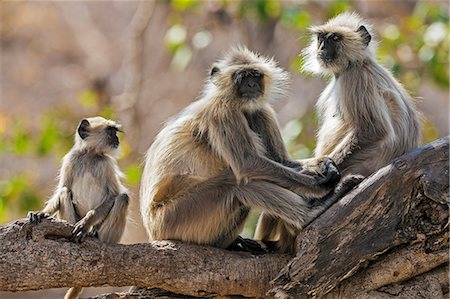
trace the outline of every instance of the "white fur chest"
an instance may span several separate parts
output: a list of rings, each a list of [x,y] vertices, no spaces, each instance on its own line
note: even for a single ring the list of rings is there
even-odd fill
[[[324,155],[323,151],[327,143],[332,142],[336,139],[336,134],[341,128],[343,126],[342,113],[339,109],[340,101],[340,92],[339,85],[333,80],[327,87],[321,95],[317,104],[317,110],[318,110],[321,123],[318,133],[317,143],[315,153],[316,156],[320,156]]]
[[[83,176],[79,177],[75,177],[71,189],[72,190],[73,202],[75,204],[76,210],[80,217],[84,217],[88,211],[97,207],[104,201],[106,196],[104,188],[101,184],[98,179],[94,177],[91,173],[87,172]]]

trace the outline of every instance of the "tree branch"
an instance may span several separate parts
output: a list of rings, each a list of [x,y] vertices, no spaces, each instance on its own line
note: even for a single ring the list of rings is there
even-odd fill
[[[269,255],[258,257],[245,253],[236,253],[210,247],[191,245],[168,241],[157,241],[146,244],[123,245],[119,244],[105,244],[93,238],[87,238],[83,244],[75,244],[67,241],[73,227],[67,223],[52,219],[45,220],[41,223],[36,225],[22,219],[1,227],[0,232],[0,286],[0,291],[22,291],[74,286],[122,286],[159,287],[170,291],[194,296],[240,294],[250,297],[262,297],[267,291],[269,282],[288,261],[289,255]]]
[[[449,136],[424,146],[402,156],[364,181],[354,190],[330,208],[297,236],[297,255],[282,271],[273,284],[272,292],[282,298],[291,296],[295,298],[321,297],[329,292],[343,280],[355,274],[358,270],[385,253],[400,245],[420,242],[423,254],[440,250],[448,245],[448,234],[444,233],[448,224],[449,178]],[[378,287],[387,283],[393,277],[380,279],[370,287]],[[411,273],[402,273],[402,280],[410,277]]]
[[[357,188],[329,209],[299,234],[297,246],[297,256],[289,262],[292,256],[275,254],[256,257],[246,253],[236,253],[215,248],[164,241],[130,245],[104,244],[93,238],[88,238],[81,245],[68,242],[73,226],[50,218],[37,225],[28,223],[25,219],[15,221],[0,228],[0,291],[20,291],[75,286],[133,286],[164,289],[175,293],[193,296],[229,296],[264,297],[269,289],[269,282],[286,266],[272,283],[272,294],[283,297],[303,298],[309,296],[319,297],[329,293],[328,298],[358,294],[364,299],[376,294],[380,298],[387,298],[388,294],[400,293],[393,284],[404,283],[405,289],[411,293],[427,282],[433,282],[434,288],[426,294],[435,294],[444,274],[440,270],[431,276],[431,270],[448,261],[448,212],[449,138],[447,137],[415,150],[401,157],[366,180]]]

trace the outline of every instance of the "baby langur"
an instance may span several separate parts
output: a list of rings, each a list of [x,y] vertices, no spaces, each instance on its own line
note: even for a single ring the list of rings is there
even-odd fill
[[[302,165],[290,159],[285,148],[274,112],[268,103],[284,96],[287,89],[288,76],[273,60],[262,57],[244,48],[232,49],[225,58],[214,64],[201,96],[165,125],[147,152],[140,193],[141,209],[144,225],[151,239],[156,240],[169,239],[224,248],[258,251],[258,243],[238,236],[252,207],[279,219],[293,230],[299,229],[313,219],[329,205],[330,201],[311,203],[303,196],[320,197],[332,190],[340,177],[331,159],[323,159],[318,166],[324,175],[312,175],[303,173]],[[292,238],[283,240],[275,246],[281,251],[289,251],[292,247]]]
[[[333,78],[321,95],[317,103],[320,126],[315,153],[316,158],[327,156],[334,160],[343,176],[350,174],[359,174],[365,177],[389,163],[395,158],[416,147],[419,141],[419,131],[418,114],[415,109],[413,99],[387,69],[377,63],[375,55],[376,46],[371,27],[355,13],[344,13],[330,20],[323,25],[311,27],[312,39],[310,46],[304,50],[305,61],[304,70],[318,74],[332,74]]]
[[[126,189],[121,182],[122,174],[113,156],[118,152],[119,142],[117,134],[121,127],[118,123],[99,117],[94,117],[81,120],[75,135],[75,145],[63,159],[59,177],[59,183],[54,194],[47,203],[44,209],[39,212],[30,212],[28,217],[31,222],[37,222],[58,212],[58,219],[63,219],[75,225],[72,235],[72,240],[80,243],[87,234],[97,235],[101,241],[109,243],[118,243],[124,231],[129,198]],[[77,298],[83,289],[78,287],[68,290],[65,298]]]

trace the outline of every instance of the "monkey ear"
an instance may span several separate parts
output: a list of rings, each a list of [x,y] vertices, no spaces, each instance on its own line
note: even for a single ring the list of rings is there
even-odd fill
[[[368,31],[365,26],[361,25],[358,29],[357,31],[360,35],[362,38],[363,43],[367,46],[371,40],[371,36],[369,32]]]
[[[212,76],[220,71],[220,69],[218,67],[214,66],[211,70],[210,76]]]
[[[87,119],[83,119],[80,123],[77,130],[79,135],[83,140],[87,138],[89,134],[89,130],[90,124],[88,120]]]

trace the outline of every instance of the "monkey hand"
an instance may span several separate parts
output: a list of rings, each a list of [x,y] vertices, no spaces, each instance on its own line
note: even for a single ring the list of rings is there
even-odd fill
[[[30,223],[39,223],[43,220],[42,219],[48,218],[50,216],[48,213],[40,212],[35,212],[29,211],[27,217]]]
[[[71,236],[70,240],[73,242],[77,243],[81,243],[84,239],[90,230],[90,226],[88,225],[87,224],[84,218],[77,222]]]
[[[327,157],[324,157],[320,164],[318,166],[320,170],[318,174],[317,173],[317,178],[319,185],[324,187],[327,188],[333,188],[340,181],[341,177],[341,176],[337,167],[333,160]]]

